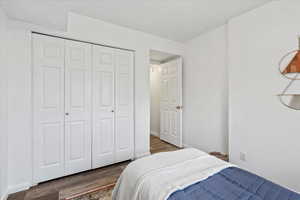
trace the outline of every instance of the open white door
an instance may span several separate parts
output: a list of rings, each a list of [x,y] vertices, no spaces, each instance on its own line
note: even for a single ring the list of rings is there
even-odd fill
[[[162,69],[161,78],[161,91],[160,114],[160,118],[161,122],[160,129],[160,139],[177,146],[182,148],[182,58],[178,58],[161,65]]]

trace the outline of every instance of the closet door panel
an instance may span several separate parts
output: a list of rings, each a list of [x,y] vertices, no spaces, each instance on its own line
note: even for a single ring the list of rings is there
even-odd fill
[[[94,165],[94,167],[100,167],[109,164],[113,163],[114,155],[114,147],[113,149],[114,141],[114,134],[113,130],[114,122],[112,118],[110,117],[107,118],[103,118],[95,123],[95,134],[94,141],[93,141],[95,145],[93,151],[95,158],[93,161]]]
[[[70,41],[66,41],[65,72],[65,161],[66,159],[65,168],[65,175],[67,175],[91,169],[91,58],[91,45],[79,42]]]
[[[60,142],[62,133],[61,132],[60,123],[43,123],[41,129],[41,133],[42,139],[41,137],[43,155],[44,159],[43,160],[43,167],[48,167],[52,166],[57,165],[60,163],[61,149]]]
[[[59,177],[64,175],[64,40],[33,34],[33,73],[34,77],[33,112],[33,122],[34,140],[33,144],[34,152],[34,182],[40,182]]]
[[[114,50],[110,48],[98,46],[93,46],[93,113],[93,143],[92,147],[93,151],[93,168],[101,167],[110,164],[114,163],[115,151],[114,147],[115,145],[115,137],[114,132],[115,132],[114,109],[114,101],[115,61]]]
[[[115,144],[116,152],[116,162],[127,160],[133,158],[134,148],[134,134],[133,111],[133,101],[134,103],[133,94],[133,52],[121,50],[115,50],[116,58],[116,89],[115,87],[116,95],[116,114],[115,118],[116,122],[116,146]]]

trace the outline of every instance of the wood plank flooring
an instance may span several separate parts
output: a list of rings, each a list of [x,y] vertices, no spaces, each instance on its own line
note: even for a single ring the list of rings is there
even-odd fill
[[[173,151],[178,150],[179,148],[175,146],[165,142],[161,140],[157,137],[151,136],[150,141],[150,150],[152,154],[160,152]]]
[[[118,178],[129,162],[129,161],[97,169],[88,171],[54,180],[43,183],[33,187],[28,190],[16,193],[9,196],[8,200],[59,200],[59,194],[61,199],[64,195],[72,193],[72,191],[81,192],[93,188],[109,184],[115,182]],[[173,151],[178,149],[178,148],[161,140],[157,137],[151,136],[150,141],[150,150],[152,154],[160,152]]]

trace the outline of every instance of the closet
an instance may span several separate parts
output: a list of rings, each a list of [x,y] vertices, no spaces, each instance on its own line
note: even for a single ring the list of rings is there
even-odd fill
[[[33,130],[34,134],[33,147],[34,181],[37,183],[87,170],[104,166],[133,158],[134,151],[133,82],[133,76],[134,56],[132,51],[118,49],[82,42],[32,33],[33,71]]]

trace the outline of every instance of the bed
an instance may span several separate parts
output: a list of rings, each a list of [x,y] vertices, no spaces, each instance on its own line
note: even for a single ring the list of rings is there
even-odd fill
[[[114,189],[112,200],[300,200],[300,195],[294,192],[284,188],[258,176],[241,169],[236,166],[216,158],[196,149],[190,148],[172,152],[161,153],[139,159],[129,164],[120,177]]]

